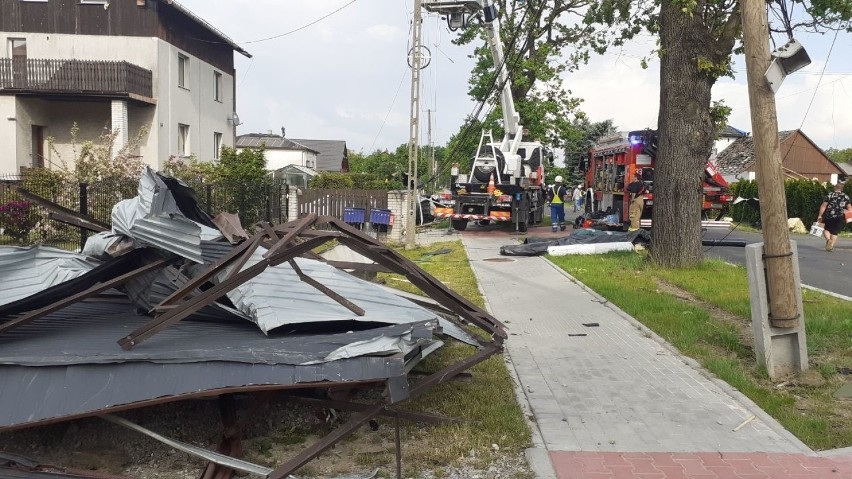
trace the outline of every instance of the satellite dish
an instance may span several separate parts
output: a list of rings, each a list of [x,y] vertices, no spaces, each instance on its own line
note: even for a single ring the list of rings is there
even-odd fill
[[[241,123],[239,116],[236,112],[233,112],[230,117],[229,120],[231,120],[234,126],[238,126],[242,124]]]

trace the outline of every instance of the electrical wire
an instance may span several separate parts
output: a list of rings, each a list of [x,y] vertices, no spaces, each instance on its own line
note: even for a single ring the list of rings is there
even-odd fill
[[[372,153],[377,140],[387,122],[388,117],[391,113],[397,99],[400,91],[405,79],[408,77],[408,73],[409,69],[405,68],[402,76],[391,103],[380,127],[367,153],[368,154]]]
[[[519,61],[523,53],[516,45],[517,40],[530,9],[526,9],[520,21],[514,31],[509,44],[510,51],[505,54],[502,62],[495,70],[495,74],[492,82],[489,88],[489,93],[483,96],[483,98],[474,109],[468,119],[464,128],[457,138],[459,139],[456,144],[463,144],[468,138],[473,127],[485,105],[494,93],[503,89],[514,73],[514,69],[520,65]],[[449,168],[452,164],[451,159],[455,148],[448,148],[445,153],[443,163],[438,170],[425,183],[431,182],[436,178],[446,173]],[[500,78],[500,72],[505,65],[507,69],[507,73],[506,80],[501,83],[499,89],[495,88]],[[535,23],[539,21],[547,4],[543,1],[538,12]],[[506,66],[512,55],[512,50],[517,50],[515,53],[515,61]]]
[[[358,0],[352,0],[333,11],[313,21],[295,29],[276,35],[264,38],[241,42],[244,44],[250,44],[262,42],[280,38],[298,32],[316,24],[337,13],[356,2]]]

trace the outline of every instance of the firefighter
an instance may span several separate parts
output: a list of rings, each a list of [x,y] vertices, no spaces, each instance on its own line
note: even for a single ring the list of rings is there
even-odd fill
[[[565,221],[565,213],[564,204],[569,198],[569,194],[567,189],[563,184],[563,180],[562,176],[556,176],[555,180],[555,184],[551,186],[547,194],[547,199],[551,206],[551,213],[552,231],[557,233],[557,228],[562,231],[566,230]]]
[[[640,227],[640,222],[642,213],[644,208],[647,191],[645,184],[642,180],[642,174],[641,170],[637,170],[634,174],[634,181],[628,185],[627,190],[630,195],[629,215],[630,225],[627,231],[637,231]]]

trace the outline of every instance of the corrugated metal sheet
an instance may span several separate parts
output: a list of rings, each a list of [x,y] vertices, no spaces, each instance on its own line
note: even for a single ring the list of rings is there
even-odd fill
[[[261,329],[266,333],[283,325],[316,322],[363,321],[396,324],[438,319],[435,314],[407,300],[386,292],[374,284],[357,278],[320,261],[297,257],[296,264],[305,274],[362,308],[366,314],[360,317],[308,284],[301,281],[295,271],[287,263],[268,268],[258,276],[229,292],[227,296],[236,307],[253,318]],[[243,268],[247,268],[261,261],[266,249],[261,247],[257,249]],[[225,273],[218,276],[220,282]]]
[[[202,263],[201,238],[210,239],[220,236],[218,232],[186,218],[181,214],[174,197],[165,184],[156,175],[150,167],[146,167],[140,180],[137,197],[117,203],[113,209],[111,217],[113,232],[128,236],[141,244],[150,245],[170,252],[198,263]]]
[[[1,246],[0,253],[0,305],[7,304],[20,299],[25,298],[55,285],[78,277],[93,269],[100,263],[83,255],[45,246],[19,247]]]
[[[428,338],[435,322],[400,325],[336,334],[265,336],[248,323],[226,323],[184,320],[130,351],[123,351],[114,341],[151,319],[134,314],[132,306],[108,303],[81,303],[0,336],[0,429],[69,416],[85,415],[137,402],[221,389],[258,385],[295,386],[301,383],[325,381],[341,382],[385,379],[404,375],[406,365],[401,354],[373,356],[388,347],[380,338],[397,338],[403,348],[400,352],[407,354],[415,348],[429,353],[436,343]],[[327,361],[331,357],[339,357],[358,344],[368,346],[359,349],[357,357]]]

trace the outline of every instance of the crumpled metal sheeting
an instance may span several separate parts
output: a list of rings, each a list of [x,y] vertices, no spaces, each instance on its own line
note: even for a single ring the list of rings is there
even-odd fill
[[[191,220],[182,215],[173,196],[167,186],[150,168],[146,167],[140,179],[137,197],[117,203],[114,207],[111,215],[113,232],[124,235],[137,241],[142,244],[150,245],[170,252],[198,263],[202,263],[201,241],[222,238],[220,232]]]
[[[30,247],[14,247],[4,246],[0,248],[0,305],[7,304],[32,295],[53,286],[78,277],[95,268],[100,263],[83,255],[51,247],[38,245]]]
[[[407,300],[388,293],[370,282],[359,279],[323,262],[304,258],[296,258],[295,262],[303,273],[365,310],[365,316],[359,316],[305,282],[301,281],[296,272],[286,263],[265,269],[261,274],[230,291],[227,296],[238,309],[251,316],[264,333],[284,325],[317,322],[327,322],[355,320],[393,324],[401,324],[419,321],[438,319],[435,314]],[[250,257],[243,270],[261,261],[267,249],[260,247]],[[232,267],[216,276],[217,281],[221,281]]]
[[[365,330],[319,334],[281,334],[274,332],[268,336],[263,334],[250,322],[241,320],[224,323],[207,321],[182,321],[163,331],[154,339],[141,344],[129,351],[125,351],[115,345],[115,340],[151,319],[137,315],[131,305],[105,302],[78,303],[77,304],[0,335],[0,377],[6,364],[36,367],[76,364],[106,364],[135,362],[170,363],[168,364],[220,361],[249,364],[290,365],[298,366],[328,362],[325,358],[338,354],[338,350],[357,342],[368,343],[378,337],[410,337],[413,341],[410,347],[423,346],[433,342],[432,333],[436,326],[435,321],[386,326]],[[362,347],[358,351],[365,355],[385,355],[384,345],[378,349]],[[392,352],[407,354],[411,349],[407,346]]]
[[[188,283],[190,279],[175,267],[169,265],[168,267],[142,275],[126,283],[123,289],[132,302],[143,311],[150,311],[173,293]],[[194,315],[212,319],[240,321],[250,319],[247,315],[238,310],[216,303],[212,303],[199,311]]]

